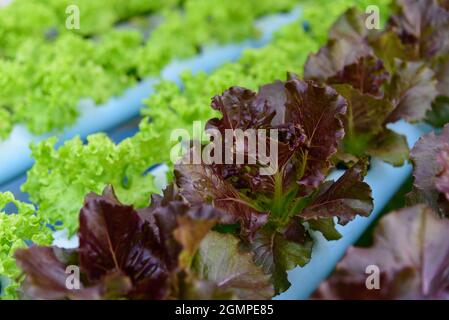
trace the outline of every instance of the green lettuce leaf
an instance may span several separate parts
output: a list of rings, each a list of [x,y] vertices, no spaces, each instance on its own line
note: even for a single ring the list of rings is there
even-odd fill
[[[63,222],[58,228],[68,228],[72,235],[78,227],[78,213],[82,206],[85,195],[90,192],[101,193],[107,184],[112,184],[120,200],[127,204],[133,204],[140,208],[148,205],[150,198],[150,193],[158,190],[154,184],[154,177],[146,171],[152,165],[151,158],[145,159],[141,153],[139,145],[126,140],[116,146],[104,133],[89,136],[85,145],[78,137],[65,143],[55,151],[54,147],[57,139],[51,138],[31,147],[32,153],[36,160],[35,164],[28,174],[28,181],[21,187],[24,191],[29,192],[32,201],[39,204],[40,215],[52,224]]]

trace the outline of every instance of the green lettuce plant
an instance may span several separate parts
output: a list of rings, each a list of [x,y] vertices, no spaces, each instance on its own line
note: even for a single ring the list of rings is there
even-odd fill
[[[52,240],[51,230],[47,228],[43,218],[36,215],[34,206],[32,205],[17,201],[11,193],[0,193],[0,270],[1,292],[0,299],[10,299],[17,298],[16,290],[18,289],[19,285],[18,279],[21,273],[13,257],[14,252],[19,248],[27,247],[31,243],[43,245],[51,244]],[[3,211],[7,205],[10,207],[14,207],[16,212],[9,214]]]

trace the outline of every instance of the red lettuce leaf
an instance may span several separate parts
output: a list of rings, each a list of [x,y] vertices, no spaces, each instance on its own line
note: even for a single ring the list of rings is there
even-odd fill
[[[224,116],[220,119],[211,119],[207,125],[208,129],[214,128],[222,132],[227,129],[277,129],[279,133],[279,165],[282,169],[289,164],[291,166],[289,174],[284,177],[296,177],[299,183],[316,187],[324,178],[324,174],[331,165],[329,158],[335,153],[338,142],[343,135],[340,117],[345,111],[345,104],[343,99],[329,87],[321,87],[312,82],[303,81],[295,78],[283,83],[279,81],[261,87],[258,94],[249,91],[241,88],[232,88],[224,92],[222,96],[215,97],[213,101],[213,108],[220,110]],[[245,185],[251,184],[254,188],[259,185],[270,184],[270,179],[266,179],[257,174],[251,178],[244,178]],[[238,168],[234,167],[233,173],[247,171],[242,167]],[[222,167],[222,171],[229,171],[227,167]],[[298,166],[293,165],[294,161]]]
[[[224,116],[220,119],[216,118],[209,120],[206,126],[206,129],[218,129],[223,135],[226,129],[255,129],[268,127],[271,123],[271,121],[275,114],[271,107],[263,97],[250,90],[239,87],[232,87],[220,96],[215,96],[212,101],[211,107],[219,112]]]
[[[24,298],[37,298],[50,300],[63,299],[98,299],[106,295],[106,285],[101,285],[92,286],[86,288],[81,282],[79,290],[69,290],[66,284],[68,276],[66,269],[68,265],[78,265],[78,258],[75,251],[49,247],[33,246],[28,249],[20,249],[16,251],[15,256],[18,265],[27,275],[26,279],[21,290]],[[126,282],[123,282],[124,289],[128,290]]]
[[[385,69],[381,60],[372,55],[368,55],[358,59],[355,63],[343,67],[345,68],[325,81],[329,84],[348,84],[362,93],[377,96],[383,96],[382,86],[389,78],[389,74]]]
[[[268,226],[264,229],[257,232],[253,241],[250,245],[255,257],[255,263],[261,266],[265,272],[271,274],[272,283],[274,284],[275,292],[278,293],[283,292],[290,287],[290,283],[287,277],[287,271],[299,266],[303,266],[308,263],[311,257],[312,246],[313,242],[307,233],[304,227],[299,220],[296,218],[291,220],[290,224],[281,231],[277,231],[273,230]]]
[[[140,217],[149,222],[152,229],[158,236],[160,245],[166,256],[165,261],[174,268],[188,268],[201,242],[209,231],[220,219],[223,213],[215,208],[204,203],[190,204],[184,201],[175,186],[171,183],[164,191],[164,196],[153,195],[151,205],[147,208],[138,211]]]
[[[432,105],[432,109],[426,113],[426,122],[437,128],[442,128],[445,124],[449,123],[449,97],[444,96],[440,96],[435,99]]]
[[[335,158],[345,162],[352,162],[357,158],[373,155],[371,151],[377,155],[381,155],[383,159],[395,165],[402,165],[408,154],[408,147],[404,139],[391,134],[386,127],[387,118],[394,109],[389,97],[384,98],[384,86],[390,83],[390,75],[385,68],[382,60],[375,55],[372,46],[381,35],[367,29],[365,25],[366,15],[353,8],[344,13],[333,26],[330,32],[331,40],[315,55],[310,55],[305,65],[304,72],[306,78],[324,82],[330,85],[347,100],[348,110],[344,118],[345,130],[346,135]],[[393,141],[397,149],[390,148]]]
[[[407,60],[415,61],[420,60],[424,61],[435,73],[438,81],[437,88],[439,94],[443,96],[449,96],[448,85],[447,87],[449,71],[448,67],[449,47],[449,14],[446,1],[434,0],[396,0],[395,12],[390,19],[387,27],[390,34],[394,33],[398,35],[404,46],[401,50],[407,56]],[[396,57],[403,59],[400,55],[396,55]]]
[[[249,236],[267,221],[267,213],[256,210],[251,206],[245,202],[238,190],[228,181],[223,179],[222,175],[217,173],[215,167],[202,164],[186,164],[180,163],[175,166],[175,172],[176,182],[180,195],[193,205],[204,203],[208,203],[220,210],[219,222],[223,224],[229,224],[240,223],[241,227],[242,235]]]
[[[395,109],[384,122],[394,122],[402,118],[412,122],[423,120],[437,95],[446,93],[447,62],[445,63],[449,48],[449,12],[440,6],[436,0],[422,1],[397,0],[395,13],[391,18],[387,29],[383,33],[368,30],[365,26],[366,14],[350,9],[335,23],[330,32],[330,41],[315,55],[309,56],[304,73],[306,78],[324,81],[330,84],[347,84],[360,91],[364,94],[368,93],[380,97],[384,95],[393,105]],[[364,141],[356,141],[347,144],[356,146]],[[391,80],[387,76],[391,72]],[[383,66],[387,67],[388,73]]]
[[[360,89],[365,88],[364,82],[370,87],[374,81],[373,79],[382,67],[372,55],[372,50],[367,46],[360,46],[356,43],[351,42],[345,39],[331,40],[324,46],[320,49],[318,53],[309,55],[304,67],[304,75],[305,79],[315,80],[330,83],[328,84],[339,83],[348,83],[355,86]],[[368,69],[372,69],[373,73],[367,73]]]
[[[358,90],[346,84],[341,84],[333,86],[348,102],[348,111],[344,121],[346,134],[344,138],[357,139],[357,136],[367,136],[371,138],[376,135],[381,133],[386,130],[384,123],[385,119],[392,110],[393,108],[389,100],[362,93]]]
[[[326,82],[328,84],[347,84],[364,93],[368,93],[377,96],[382,95],[381,88],[382,84],[389,79],[389,73],[384,68],[382,60],[375,56],[371,43],[371,38],[378,38],[377,32],[366,29],[366,24],[367,14],[360,11],[354,7],[347,10],[334,24],[330,30],[328,43],[320,49],[319,53],[309,55],[308,59],[304,67],[304,74],[306,79],[312,79]]]
[[[361,11],[358,8],[354,7],[347,10],[334,24],[331,28],[329,34],[329,38],[337,41],[344,40],[348,46],[346,49],[347,51],[354,50],[358,53],[361,49],[366,52],[365,56],[371,56],[376,57],[381,60],[387,71],[392,71],[391,65],[395,58],[403,60],[413,60],[414,58],[407,47],[402,43],[401,39],[397,34],[390,30],[383,30],[382,32],[375,30],[371,30],[366,27],[366,22],[368,17],[366,13]]]
[[[345,39],[350,41],[354,43],[367,44],[367,39],[375,34],[375,31],[368,29],[365,22],[369,16],[366,13],[362,12],[356,7],[352,7],[347,10],[337,19],[330,29],[329,34],[329,39]]]
[[[449,13],[445,8],[441,6],[438,0],[396,0],[394,12],[389,20],[387,28],[398,34],[404,44],[408,46],[416,59],[428,59],[447,54],[449,49]]]
[[[150,207],[137,211],[132,207],[121,204],[110,187],[106,188],[102,196],[91,194],[86,197],[85,204],[80,213],[80,227],[78,233],[80,244],[76,251],[70,255],[71,261],[61,259],[56,253],[65,252],[60,249],[52,247],[33,247],[16,252],[16,258],[26,275],[26,280],[22,289],[27,297],[39,299],[49,297],[53,299],[71,298],[107,299],[111,298],[156,299],[173,298],[172,288],[177,286],[175,281],[180,273],[189,268],[194,255],[207,233],[213,226],[221,213],[212,207],[204,204],[191,206],[181,200],[171,185],[165,192],[165,197],[153,196],[153,202]],[[69,264],[79,266],[82,290],[69,290],[64,287],[66,278],[65,269]]]
[[[336,152],[338,144],[344,133],[340,116],[345,112],[346,106],[344,99],[331,88],[320,86],[311,81],[303,81],[293,77],[285,83],[278,81],[260,88],[259,94],[251,93],[240,88],[232,88],[219,97],[215,97],[213,105],[223,111],[223,118],[208,121],[208,128],[214,128],[222,131],[228,129],[255,129],[262,128],[279,130],[279,167],[274,176],[260,176],[259,165],[192,165],[182,162],[175,167],[176,181],[180,194],[191,203],[207,202],[228,213],[222,217],[221,223],[241,222],[243,233],[249,234],[267,222],[267,215],[272,211],[270,205],[261,206],[257,203],[260,196],[282,201],[277,197],[282,195],[282,191],[275,196],[277,186],[286,192],[292,188],[297,190],[301,186],[307,189],[317,187],[323,180],[332,165],[330,158]],[[240,115],[252,114],[252,119],[263,119],[262,124],[258,121],[251,122],[245,117],[230,116],[229,114]],[[255,114],[255,110],[264,114],[268,110],[275,110],[268,118]],[[243,93],[250,98],[251,104],[241,98]],[[254,106],[263,104],[263,108]],[[303,190],[302,194],[310,192]],[[252,103],[258,100],[258,104]]]
[[[437,163],[442,169],[440,173],[438,175],[436,179],[436,186],[437,190],[445,195],[448,201],[449,201],[449,141],[447,141],[447,143],[443,148],[443,149],[437,156]]]
[[[210,232],[201,245],[198,254],[195,259],[193,268],[197,271],[199,277],[216,283],[219,289],[231,292],[241,299],[270,299],[274,295],[273,288],[269,280],[270,276],[264,273],[262,269],[256,266],[253,261],[253,254],[240,248],[238,239],[229,234],[222,234],[215,232]]]
[[[444,168],[439,161],[442,154],[444,155],[449,139],[449,125],[446,125],[440,135],[436,135],[431,133],[421,138],[415,145],[411,152],[411,160],[413,161],[414,169],[413,175],[414,177],[413,190],[409,196],[409,201],[412,203],[422,202],[428,205],[439,214],[444,216],[449,214],[449,203],[443,198],[441,193],[437,186],[437,182],[438,176],[444,172]]]
[[[314,295],[315,298],[326,299],[449,299],[449,259],[449,221],[438,218],[432,210],[422,205],[419,205],[391,213],[382,218],[375,232],[374,243],[371,248],[349,248],[343,260],[339,262],[333,274],[324,282],[320,286]],[[372,284],[368,278],[371,271],[367,272],[367,267],[378,267],[380,280],[378,289],[368,289],[366,283]]]
[[[166,256],[157,234],[152,231],[148,222],[141,219],[133,207],[120,204],[111,190],[107,188],[102,196],[91,194],[86,197],[85,204],[80,213],[80,225],[78,233],[80,245],[78,249],[80,265],[90,282],[97,281],[109,272],[114,271],[121,272],[129,276],[135,285],[145,285],[149,282],[155,281],[159,282],[167,278],[169,273],[176,268],[177,260]]]
[[[409,158],[409,149],[406,137],[391,130],[387,129],[377,135],[371,139],[370,144],[367,149],[367,154],[378,158],[395,166],[400,166],[404,164]]]
[[[344,122],[346,134],[336,157],[345,162],[346,153],[356,157],[371,156],[375,156],[394,165],[402,165],[407,158],[409,152],[407,142],[404,136],[395,133],[386,128],[385,123],[387,117],[394,108],[388,99],[380,97],[376,97],[369,94],[364,94],[348,85],[334,85],[335,89],[348,100],[348,111]]]
[[[449,97],[449,52],[448,54],[435,62],[434,65],[433,69],[435,70],[438,83],[437,88],[440,95],[445,97]]]
[[[346,171],[336,182],[323,184],[319,193],[314,199],[299,215],[306,220],[311,219],[338,217],[339,224],[343,225],[354,219],[357,215],[368,216],[371,212],[373,208],[373,200],[371,196],[371,189],[368,184],[364,183],[363,179],[366,173],[367,167],[367,160],[362,160]]]
[[[312,187],[317,187],[324,179],[329,169],[332,165],[330,159],[332,155],[336,153],[339,142],[344,135],[343,125],[341,118],[345,114],[347,105],[345,100],[333,89],[327,86],[322,87],[317,85],[311,81],[305,81],[293,79],[286,82],[285,86],[287,91],[287,96],[285,108],[285,116],[286,122],[290,122],[302,128],[306,136],[306,148],[301,147],[291,153],[291,157],[297,163],[295,175],[299,184]]]
[[[395,108],[388,118],[386,122],[394,122],[400,119],[413,122],[424,120],[428,111],[431,110],[432,103],[438,94],[437,87],[437,83],[434,72],[423,63],[419,62],[405,62],[396,60],[394,68],[395,68],[391,81],[386,87],[386,95],[392,102]]]

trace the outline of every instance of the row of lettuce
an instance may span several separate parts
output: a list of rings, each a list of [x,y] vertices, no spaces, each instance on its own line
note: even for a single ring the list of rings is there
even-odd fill
[[[435,0],[406,1],[398,0],[387,10],[388,1],[377,2],[383,12],[391,11],[386,28],[380,31],[366,29],[366,15],[353,7],[353,1],[305,3],[302,21],[283,28],[268,47],[246,52],[238,62],[228,64],[210,74],[184,74],[184,89],[163,81],[148,102],[138,134],[116,145],[103,134],[90,136],[87,145],[74,138],[56,151],[54,138],[32,147],[36,162],[23,186],[39,209],[36,215],[31,206],[17,203],[19,215],[2,215],[8,237],[2,243],[0,272],[12,280],[6,292],[6,297],[22,296],[32,298],[127,298],[135,299],[210,298],[269,298],[288,289],[287,270],[307,264],[314,244],[310,232],[319,230],[329,241],[339,239],[334,219],[344,225],[359,215],[368,217],[373,207],[370,188],[363,180],[371,155],[395,165],[402,165],[408,158],[408,148],[404,137],[388,129],[386,124],[402,119],[413,122],[428,120],[444,109],[446,72],[449,47],[442,39],[449,39],[449,14],[446,2]],[[415,186],[408,200],[413,207],[386,217],[378,234],[379,242],[365,253],[351,250],[329,280],[320,287],[317,297],[420,297],[444,297],[447,286],[443,271],[447,269],[445,239],[449,226],[441,217],[449,213],[449,139],[447,127],[440,136],[432,135],[420,141],[411,154],[415,169]],[[168,163],[171,148],[170,133],[174,128],[190,128],[194,120],[206,121],[206,127],[222,132],[228,128],[279,129],[280,166],[274,177],[260,176],[260,165],[192,165],[183,161],[171,167],[168,186],[161,197],[147,168],[156,163]],[[51,243],[51,232],[46,223],[69,229],[71,235],[78,230],[79,248],[71,250],[40,246],[16,250],[28,241],[42,245]],[[389,285],[374,293],[365,289],[365,262],[379,266]],[[67,265],[78,265],[83,273],[81,290],[67,290],[65,272]],[[348,169],[338,181],[325,181],[336,163],[345,163]],[[397,265],[393,257],[398,250],[415,253],[412,257],[405,255]],[[409,285],[405,294],[398,280],[405,277]],[[417,30],[410,22],[418,16],[422,23]],[[4,194],[1,205],[13,201],[10,194]],[[220,92],[212,101],[212,108],[207,108],[210,97]],[[342,14],[327,32],[333,21],[332,15]],[[26,273],[25,283],[19,270],[16,264]],[[369,4],[362,1],[357,4],[363,9]]]
[[[79,113],[78,104],[81,99],[88,98],[99,104],[115,95],[119,95],[127,88],[145,77],[158,75],[162,68],[174,58],[185,58],[201,52],[201,46],[208,44],[236,42],[259,35],[253,21],[266,14],[290,10],[297,4],[295,0],[268,1],[234,1],[203,0],[111,1],[104,0],[98,1],[79,0],[73,1],[43,0],[16,0],[0,10],[0,84],[2,88],[0,95],[0,115],[2,119],[0,126],[0,138],[6,139],[16,124],[24,124],[33,134],[41,134],[57,130],[74,123]],[[71,29],[71,22],[79,16],[79,29]]]

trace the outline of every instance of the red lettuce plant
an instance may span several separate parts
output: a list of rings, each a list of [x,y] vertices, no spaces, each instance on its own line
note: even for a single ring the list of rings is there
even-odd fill
[[[384,53],[391,59],[399,57],[413,65],[425,65],[433,72],[436,82],[434,93],[424,88],[416,95],[418,99],[412,110],[402,106],[397,113],[398,117],[404,115],[406,119],[417,120],[423,120],[425,115],[428,122],[436,126],[442,126],[449,121],[449,27],[449,10],[445,1],[435,0],[396,0],[392,15],[389,19],[384,37],[390,44],[394,42],[397,44],[391,46],[391,50]],[[436,99],[431,100],[432,104],[425,103],[432,95],[438,95]],[[420,102],[418,97],[425,97],[425,101]],[[427,70],[428,78],[432,74]],[[414,81],[412,76],[409,81]],[[383,48],[379,47],[379,51]]]
[[[449,163],[448,151],[449,149],[449,125],[446,125],[440,135],[432,133],[421,138],[415,145],[411,153],[411,159],[414,165],[414,177],[413,190],[409,195],[409,199],[410,203],[425,203],[441,216],[449,216],[449,199],[448,195],[449,185],[449,169],[448,171]]]
[[[443,150],[439,153],[437,157],[437,161],[438,165],[442,168],[436,179],[436,184],[437,190],[445,195],[447,200],[449,201],[449,144],[446,144],[443,148]]]
[[[24,270],[26,277],[22,287],[23,297],[41,299],[115,299],[119,298],[136,299],[226,299],[233,298],[256,299],[267,299],[273,295],[273,289],[268,276],[259,268],[252,263],[251,253],[241,250],[235,237],[214,232],[209,232],[221,214],[217,209],[205,204],[191,206],[179,199],[171,186],[165,192],[164,197],[153,195],[151,206],[137,211],[118,202],[111,188],[107,188],[102,196],[91,194],[86,197],[85,204],[80,213],[79,247],[73,251],[54,247],[33,246],[27,249],[21,249],[16,252],[17,263]],[[80,285],[78,291],[67,285],[68,274],[66,272],[68,266],[76,266],[80,272]]]
[[[449,299],[449,262],[447,257],[449,253],[449,220],[440,218],[429,208],[423,205],[418,205],[393,212],[382,218],[376,230],[374,243],[371,248],[350,248],[329,279],[322,283],[314,295],[315,298],[324,299]],[[379,276],[378,284],[367,277],[373,272],[380,272],[374,276]]]
[[[340,17],[330,30],[328,43],[316,54],[310,55],[304,67],[304,74],[307,79],[312,79],[329,84],[348,100],[348,111],[344,119],[346,135],[337,158],[346,161],[365,155],[375,156],[395,165],[402,165],[408,156],[408,146],[404,137],[388,129],[387,124],[402,119],[410,121],[419,121],[424,119],[438,93],[436,75],[424,62],[412,60],[399,36],[391,30],[392,25],[382,32],[369,31],[365,25],[366,15],[353,8]]]
[[[239,87],[233,87],[213,99],[211,106],[222,114],[222,118],[211,119],[205,127],[223,133],[227,130],[276,129],[278,133],[278,165],[272,175],[262,175],[259,170],[265,166],[257,160],[254,164],[191,164],[185,159],[175,166],[176,185],[181,196],[193,205],[207,202],[224,212],[219,221],[222,229],[239,235],[243,245],[254,253],[255,263],[271,276],[277,294],[284,291],[290,286],[286,272],[296,266],[303,266],[310,260],[312,243],[309,229],[321,231],[328,240],[336,239],[340,236],[334,227],[334,217],[341,224],[345,224],[357,215],[369,216],[373,206],[370,187],[363,182],[367,165],[366,160],[359,161],[336,181],[324,181],[332,166],[331,158],[335,153],[344,133],[342,118],[346,111],[346,100],[329,86],[323,86],[311,81],[302,81],[291,74],[286,82],[279,81],[261,87],[258,93]],[[246,158],[250,157],[248,146],[241,150],[233,150],[233,160],[242,152]],[[210,146],[205,145],[203,151]]]
[[[449,299],[449,262],[447,258],[449,254],[449,202],[449,125],[446,125],[440,135],[432,133],[420,139],[411,151],[411,156],[414,166],[414,177],[413,190],[408,196],[409,203],[415,206],[391,213],[381,219],[374,236],[374,245],[370,248],[350,248],[329,279],[323,282],[315,294],[315,298],[328,299]],[[373,271],[372,266],[377,267],[379,279],[377,288],[370,286],[369,273]]]

